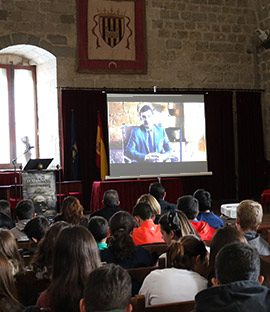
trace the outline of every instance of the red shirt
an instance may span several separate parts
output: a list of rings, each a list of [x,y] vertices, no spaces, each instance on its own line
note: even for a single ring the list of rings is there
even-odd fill
[[[139,227],[134,229],[132,237],[134,241],[135,245],[139,245],[155,243],[162,242],[163,244],[164,240],[162,239],[162,235],[160,231],[160,226],[156,224],[151,220],[147,220]]]
[[[203,241],[211,241],[212,237],[214,234],[216,230],[210,226],[206,222],[202,221],[190,221],[190,222],[199,235]]]

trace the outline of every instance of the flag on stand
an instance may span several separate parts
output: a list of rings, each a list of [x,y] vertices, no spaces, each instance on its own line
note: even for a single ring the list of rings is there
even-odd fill
[[[74,110],[71,110],[71,149],[72,175],[72,180],[79,180],[79,166],[78,151],[76,137],[75,118],[74,114]]]
[[[100,177],[102,181],[105,180],[105,176],[108,175],[108,166],[106,152],[104,142],[102,127],[101,122],[100,114],[98,111],[98,121],[97,128],[96,147],[96,164],[100,171]]]

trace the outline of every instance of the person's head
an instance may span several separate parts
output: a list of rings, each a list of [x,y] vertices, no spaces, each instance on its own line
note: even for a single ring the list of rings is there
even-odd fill
[[[194,192],[193,197],[194,197],[198,200],[199,204],[199,210],[200,212],[204,212],[208,210],[211,210],[211,194],[207,191],[203,189],[199,189]]]
[[[2,212],[0,212],[0,228],[11,229],[14,227],[14,224],[10,217],[6,214]]]
[[[34,255],[33,264],[34,267],[44,269],[45,266],[47,270],[47,274],[48,278],[50,278],[52,273],[52,263],[53,253],[57,237],[63,229],[69,226],[70,226],[67,222],[61,221],[60,221],[51,225],[46,232],[44,236],[40,241],[38,245],[38,247]]]
[[[0,252],[1,252],[12,262],[13,266],[13,274],[16,275],[16,274],[24,271],[22,258],[18,250],[18,247],[15,239],[13,235],[9,230],[5,229],[0,229]]]
[[[163,199],[166,194],[165,191],[165,189],[161,183],[155,182],[156,183],[151,183],[149,187],[149,193],[153,196],[158,200],[159,200]]]
[[[257,231],[258,228],[262,221],[263,215],[262,205],[257,202],[250,200],[244,200],[238,205],[237,210],[237,224],[240,229],[242,232]]]
[[[75,225],[79,224],[81,219],[83,216],[83,208],[81,204],[80,203],[79,199],[73,196],[67,196],[63,201],[61,211],[62,209],[62,214],[65,221],[71,224]]]
[[[113,189],[112,189],[105,191],[103,197],[103,203],[105,207],[109,207],[118,206],[120,204],[119,200],[119,196],[117,191]]]
[[[49,224],[48,220],[44,217],[37,217],[32,219],[25,225],[24,231],[28,238],[36,243],[40,241],[45,234],[49,226]]]
[[[96,241],[96,242],[100,242],[106,238],[108,234],[109,230],[109,226],[108,222],[104,217],[100,216],[95,216],[89,219],[88,228],[94,237]]]
[[[173,210],[168,213],[163,215],[162,215],[159,221],[162,237],[168,246],[169,245],[170,245],[172,240],[176,240],[177,241],[182,237],[188,234],[191,234],[198,235],[195,230],[190,223],[186,216],[182,211],[176,210],[177,211]]]
[[[108,245],[111,249],[113,253],[115,258],[120,261],[127,259],[132,255],[135,249],[134,241],[131,236],[132,232],[136,225],[136,221],[131,214],[125,211],[119,211],[112,216],[109,221],[109,225],[111,233],[111,235],[108,240]]]
[[[137,199],[137,204],[142,203],[147,203],[152,209],[154,215],[160,215],[161,213],[161,208],[159,203],[154,196],[153,196],[149,194],[142,194],[138,200]]]
[[[153,110],[150,105],[145,105],[140,109],[139,113],[140,119],[143,125],[146,129],[152,129],[152,128],[154,124],[154,119]]]
[[[53,310],[70,312],[79,311],[79,301],[83,295],[83,288],[91,271],[99,267],[101,263],[97,245],[91,233],[83,226],[76,225],[64,228],[59,234],[56,240],[53,256],[53,266],[52,281],[48,290],[51,300],[51,305]]]
[[[172,242],[167,252],[168,267],[174,267],[194,271],[201,274],[205,273],[206,269],[208,265],[208,253],[205,246],[204,242],[197,236],[189,234],[182,237],[178,242],[176,241]]]
[[[33,217],[35,213],[35,209],[32,200],[28,199],[24,199],[26,200],[22,200],[16,205],[16,209],[15,209],[18,220],[22,220],[34,218]]]
[[[1,199],[0,202],[0,212],[4,213],[10,217],[11,215],[11,210],[9,201],[5,200],[6,199]]]
[[[197,199],[190,195],[186,195],[181,197],[177,199],[177,205],[178,209],[184,212],[189,220],[193,220],[197,217],[199,210],[199,204]]]
[[[153,212],[150,206],[146,203],[138,203],[140,204],[136,204],[133,209],[133,215],[136,219],[139,225],[140,225],[147,220],[148,220],[152,219],[153,215]]]
[[[238,231],[235,227],[229,226],[218,228],[212,238],[210,247],[210,251],[209,268],[208,279],[209,285],[211,284],[211,280],[215,275],[215,261],[217,253],[225,246],[232,243],[236,242],[247,243],[247,241],[243,234]]]
[[[248,244],[242,243],[233,243],[223,247],[218,253],[216,257],[215,266],[216,278],[212,279],[213,283],[215,286],[234,282],[247,280],[252,281],[258,281],[261,283],[263,282],[263,278],[260,274],[260,258],[257,250]]]
[[[80,312],[91,312],[102,311],[119,310],[127,312],[131,312],[132,308],[130,304],[131,292],[131,280],[130,276],[125,269],[117,265],[113,264],[107,264],[91,272],[88,279],[84,289],[83,298],[80,303]]]
[[[16,290],[12,273],[11,267],[8,259],[5,255],[5,254],[0,251],[0,277],[1,275],[0,282],[0,294],[1,298],[0,303],[0,311],[7,311],[6,309],[6,305],[3,301],[2,299],[5,298],[11,306],[12,307],[17,311],[18,308],[22,308],[21,304],[18,302],[17,297]]]

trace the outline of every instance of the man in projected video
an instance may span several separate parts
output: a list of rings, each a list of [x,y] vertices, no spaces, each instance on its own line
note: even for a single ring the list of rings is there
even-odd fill
[[[144,105],[140,110],[139,114],[142,125],[134,128],[131,132],[130,138],[126,147],[125,154],[132,162],[162,162],[167,161],[170,157],[171,150],[170,143],[164,128],[156,125],[155,123],[155,117],[152,108],[148,105]]]

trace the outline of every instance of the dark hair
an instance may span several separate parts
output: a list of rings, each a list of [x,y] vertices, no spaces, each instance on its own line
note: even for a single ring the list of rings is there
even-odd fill
[[[44,217],[37,217],[32,219],[25,225],[24,231],[29,239],[35,238],[38,241],[40,241],[45,234],[49,226],[49,224],[48,220]]]
[[[94,237],[96,241],[96,242],[100,242],[105,238],[107,237],[109,229],[109,225],[107,220],[104,217],[100,216],[93,216],[95,217],[91,217],[88,224],[88,228]]]
[[[17,311],[22,310],[23,307],[17,299],[17,295],[13,277],[12,274],[11,267],[7,257],[1,252],[0,253],[0,277],[1,275],[0,282],[0,294],[1,298],[0,303],[0,311],[5,312],[11,311],[12,310]],[[8,301],[9,308],[6,307]],[[3,298],[7,301],[7,302],[4,302]]]
[[[39,241],[37,250],[36,251],[33,258],[33,264],[32,262],[34,272],[44,271],[44,268],[46,268],[46,278],[47,278],[51,279],[52,273],[52,265],[53,253],[55,246],[56,240],[61,231],[65,228],[69,226],[70,226],[67,222],[61,221],[60,221],[51,225],[46,232],[43,238]]]
[[[159,221],[161,228],[164,231],[168,234],[172,231],[173,231],[175,235],[178,239],[185,235],[190,234],[198,235],[197,233],[187,218],[187,216],[181,211],[172,209],[169,213],[162,215]]]
[[[4,199],[0,199],[0,212],[4,213],[9,216],[11,215],[11,212],[10,205],[9,201],[8,201]]]
[[[136,222],[132,215],[125,211],[119,211],[112,216],[109,221],[110,231],[111,229],[111,235],[108,240],[108,245],[111,249],[113,254],[117,261],[122,261],[122,260],[130,258],[133,254],[135,250],[135,245],[133,240],[130,235],[135,227],[136,226]]]
[[[80,202],[76,197],[72,196],[69,196],[65,198],[62,204],[61,210],[61,214],[55,218],[58,222],[60,219],[74,225],[78,225],[83,216],[83,208]],[[59,219],[58,221],[58,217],[60,217]]]
[[[177,199],[177,205],[178,209],[184,212],[189,220],[192,220],[196,218],[199,210],[198,211],[199,207],[198,200],[192,196],[190,195],[186,195],[181,197]]]
[[[6,214],[2,212],[0,212],[0,228],[4,228],[9,230],[13,228],[14,226],[14,224],[10,217]]]
[[[34,204],[33,204],[32,200],[28,199],[24,199],[26,200],[22,200],[17,204],[16,209],[16,215],[19,220],[30,219],[32,218],[35,212]]]
[[[260,274],[260,258],[258,253],[256,249],[252,247],[248,244],[242,243],[234,243],[225,246],[219,251],[216,257],[216,263],[215,267],[216,277],[220,284],[225,284],[238,281],[247,280],[253,281],[257,281]]]
[[[207,251],[204,242],[197,236],[189,234],[191,235],[186,235],[181,238],[179,242],[175,241],[172,242],[167,252],[168,267],[174,267],[189,270],[193,270],[193,259],[199,255],[200,255],[201,261],[205,261],[207,258]]]
[[[217,253],[226,245],[236,242],[238,242],[247,243],[246,239],[243,234],[238,231],[235,227],[230,226],[227,226],[217,229],[212,238],[210,248],[209,270],[208,275],[208,283],[209,287],[212,283],[211,280],[215,275],[215,261]]]
[[[109,207],[118,205],[119,200],[119,196],[117,191],[113,189],[111,189],[106,191],[105,190],[103,197],[104,206],[108,206]]]
[[[48,291],[51,303],[52,311],[79,312],[79,302],[83,295],[83,288],[90,272],[100,266],[100,257],[97,245],[91,233],[83,226],[76,225],[64,228],[58,236],[55,245],[53,257],[53,272],[52,281],[47,291]]]
[[[18,250],[18,247],[15,239],[13,235],[9,230],[5,229],[0,229],[0,252],[1,252],[9,259],[12,264],[14,270],[13,274],[16,275],[20,273],[24,272],[24,267],[22,258]]]
[[[142,112],[143,113],[150,110],[152,113],[153,115],[153,110],[151,106],[149,105],[146,105],[142,106],[142,107],[139,112],[139,116]]]
[[[163,199],[164,193],[165,193],[165,189],[161,183],[155,182],[156,183],[151,183],[149,187],[149,193],[153,196],[158,200]]]
[[[151,219],[153,215],[153,211],[149,204],[145,203],[138,203],[140,204],[136,204],[133,209],[133,216],[139,216],[142,220],[146,221],[145,220]]]
[[[211,210],[211,194],[207,191],[203,189],[199,189],[194,192],[193,197],[197,199],[199,203],[199,211],[203,212],[209,210]]]
[[[107,264],[91,272],[89,276],[88,280],[85,286],[83,298],[84,298],[85,310],[87,312],[103,311],[107,311],[117,309],[126,309],[129,304],[131,296],[131,279],[129,275],[126,270],[117,265],[113,264]]]

